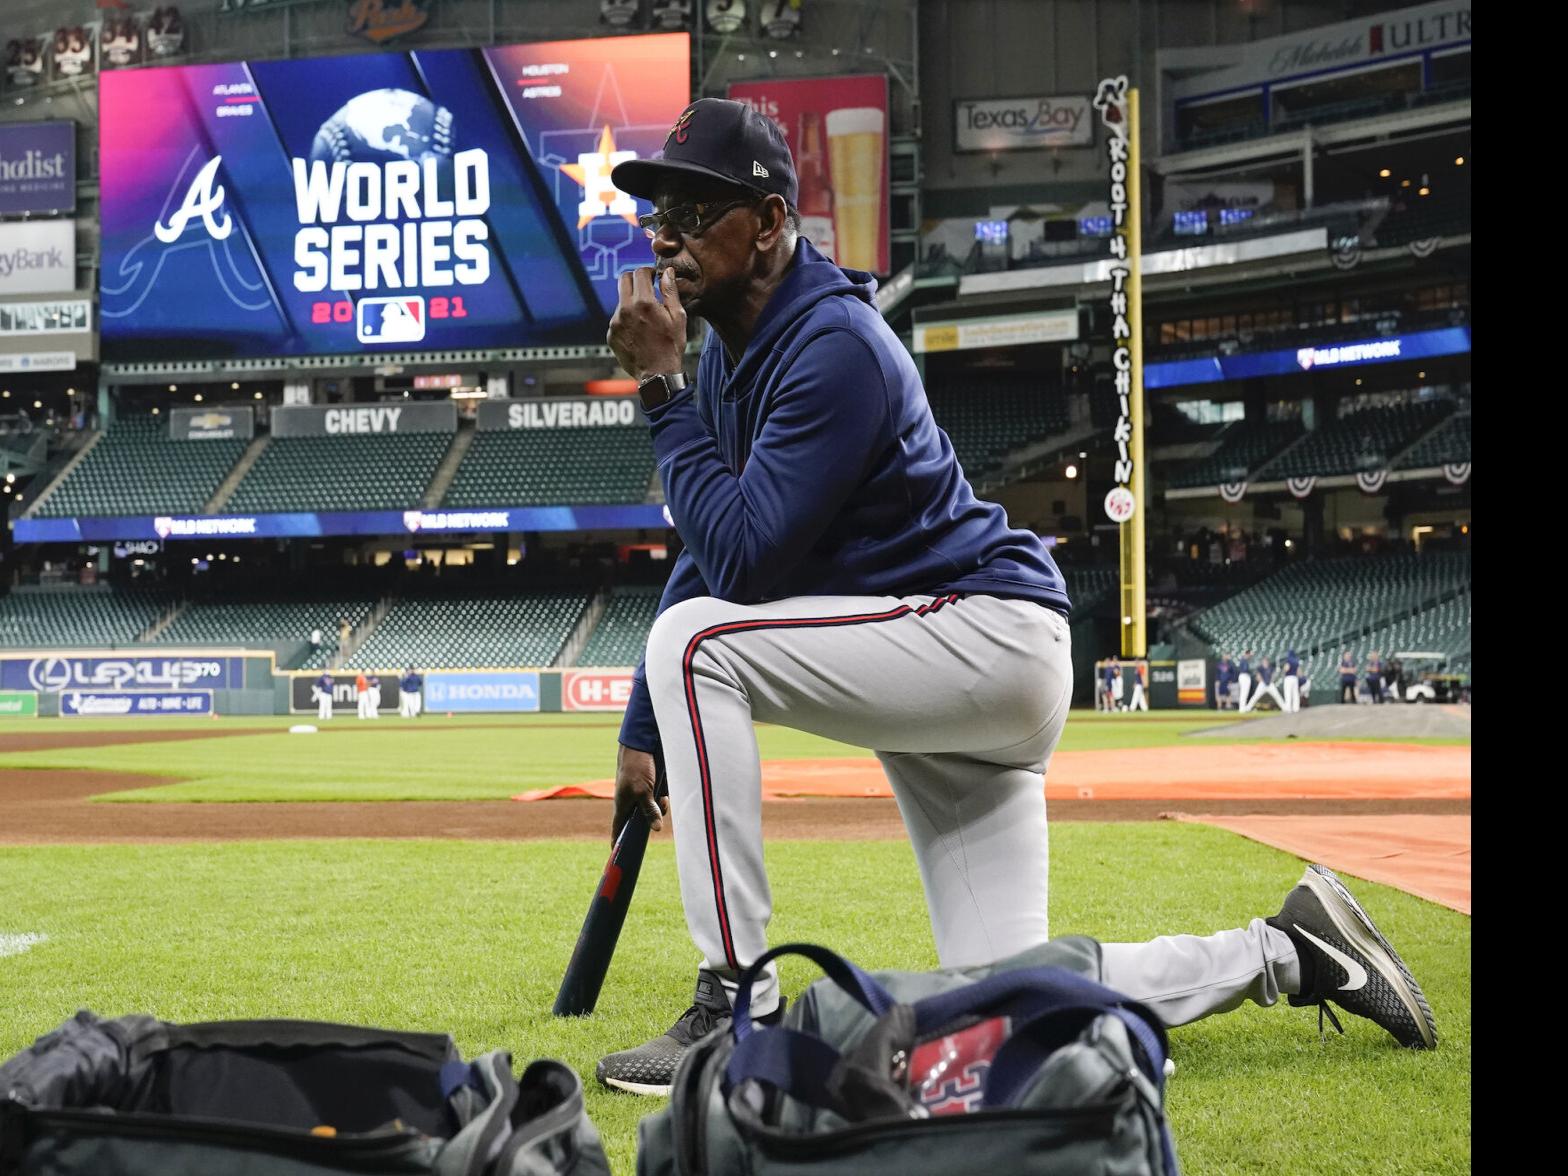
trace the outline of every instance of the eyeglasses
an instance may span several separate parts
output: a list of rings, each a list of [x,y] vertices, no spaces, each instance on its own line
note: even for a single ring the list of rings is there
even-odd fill
[[[754,202],[750,197],[715,204],[711,202],[676,205],[663,212],[655,212],[638,216],[638,223],[649,238],[654,238],[663,226],[669,226],[682,236],[698,237],[731,210]]]

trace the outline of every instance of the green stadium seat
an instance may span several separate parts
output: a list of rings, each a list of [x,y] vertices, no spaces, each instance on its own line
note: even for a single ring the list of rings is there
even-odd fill
[[[647,501],[655,466],[647,428],[641,425],[635,427],[478,431],[442,501],[444,507],[535,505],[641,504]]]
[[[656,615],[663,588],[656,586],[630,586],[615,588],[609,606],[597,625],[576,662],[578,666],[624,667],[638,665],[644,653],[648,634]]]
[[[479,668],[546,667],[554,661],[584,612],[589,598],[583,593],[535,592],[502,597],[438,598],[407,598],[394,605],[344,666],[349,669],[396,669],[411,665],[421,668]]]
[[[273,438],[240,483],[224,509],[230,513],[342,510],[398,510],[420,508],[425,492],[455,437],[453,433],[411,433],[383,435]]]
[[[202,511],[248,447],[248,441],[174,441],[169,438],[167,418],[150,416],[128,416],[113,423],[82,461],[49,494],[36,513],[40,517],[113,516],[159,514],[194,514]]]
[[[0,599],[0,647],[33,649],[59,647],[121,646],[130,644],[174,606],[175,598],[171,594],[149,591],[113,591],[106,587],[19,588]]]

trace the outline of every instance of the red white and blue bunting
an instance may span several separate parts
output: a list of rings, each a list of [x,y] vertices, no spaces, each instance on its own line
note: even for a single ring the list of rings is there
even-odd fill
[[[1471,463],[1466,461],[1461,463],[1445,463],[1443,467],[1443,475],[1450,484],[1461,485],[1467,482],[1471,475]]]
[[[1227,504],[1235,504],[1240,502],[1243,498],[1247,488],[1247,481],[1221,483],[1218,488],[1221,497]]]
[[[1356,483],[1363,492],[1369,494],[1376,494],[1382,489],[1389,472],[1386,468],[1378,470],[1356,472]]]
[[[1307,476],[1303,477],[1293,477],[1286,480],[1287,487],[1292,496],[1298,500],[1307,498],[1314,488],[1317,480],[1316,476]]]

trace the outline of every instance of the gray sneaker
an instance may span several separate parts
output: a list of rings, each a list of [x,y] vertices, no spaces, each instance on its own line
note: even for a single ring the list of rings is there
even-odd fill
[[[698,973],[694,1002],[667,1032],[641,1046],[605,1056],[596,1065],[596,1077],[604,1086],[638,1095],[669,1096],[677,1065],[691,1045],[715,1030],[729,1028],[732,1018],[728,996],[718,976],[702,968]],[[776,1024],[782,1018],[784,1006],[782,998],[779,1007],[772,1013],[755,1019],[760,1024]]]
[[[1371,1020],[1392,1034],[1401,1045],[1417,1049],[1435,1049],[1437,1038],[1433,1013],[1418,982],[1363,908],[1331,870],[1310,864],[1300,882],[1287,896],[1279,915],[1265,921],[1291,937],[1302,963],[1303,992],[1288,996],[1292,1006],[1318,1005],[1320,1033],[1324,1014],[1341,1034],[1343,1030],[1326,1002],[1332,1001],[1346,1011]]]

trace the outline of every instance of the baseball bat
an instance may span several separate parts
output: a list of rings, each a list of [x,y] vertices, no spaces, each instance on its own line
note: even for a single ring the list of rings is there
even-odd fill
[[[641,869],[650,830],[648,820],[640,806],[633,811],[618,836],[600,878],[561,983],[553,1009],[555,1016],[581,1016],[593,1012],[611,961]],[[655,801],[666,795],[667,789],[662,762],[656,771]]]

